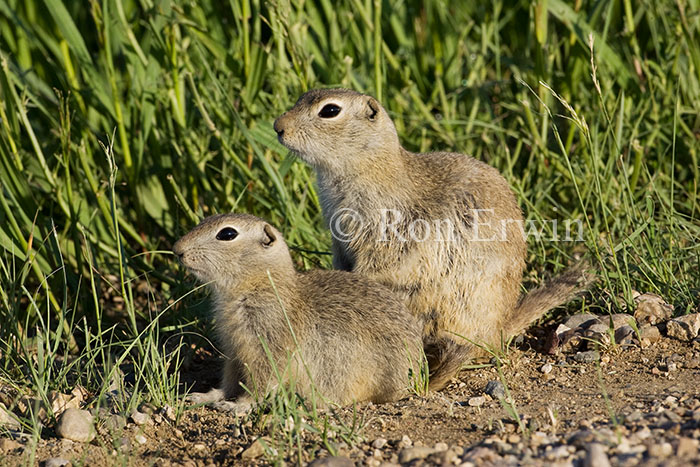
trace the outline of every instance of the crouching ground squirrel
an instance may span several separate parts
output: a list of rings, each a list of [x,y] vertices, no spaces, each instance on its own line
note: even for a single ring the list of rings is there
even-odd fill
[[[295,270],[286,244],[280,232],[261,219],[246,214],[226,214],[209,217],[175,243],[173,250],[187,269],[212,288],[215,325],[219,342],[226,357],[221,388],[190,398],[196,402],[217,402],[224,399],[237,398],[236,406],[230,408],[245,411],[253,400],[240,383],[264,396],[280,383],[294,382],[296,391],[308,398],[314,389],[329,401],[343,405],[356,401],[384,402],[399,399],[408,390],[410,370],[419,371],[422,340],[422,325],[393,292],[373,281],[348,272],[314,270],[302,273]]]
[[[395,126],[385,109],[373,97],[344,89],[318,89],[305,93],[291,109],[273,123],[279,141],[316,170],[322,209],[333,235],[334,268],[359,273],[388,286],[404,297],[410,310],[425,321],[425,339],[441,345],[425,345],[431,369],[431,387],[440,387],[448,382],[463,362],[478,350],[468,342],[492,345],[519,333],[548,310],[571,299],[588,279],[578,267],[566,272],[548,284],[521,297],[520,286],[526,255],[522,213],[507,182],[495,168],[463,154],[440,152],[421,154],[412,153],[401,146]]]

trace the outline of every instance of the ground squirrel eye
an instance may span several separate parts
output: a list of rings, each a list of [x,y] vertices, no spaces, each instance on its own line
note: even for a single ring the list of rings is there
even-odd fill
[[[217,240],[228,241],[235,239],[237,237],[238,233],[236,230],[230,227],[226,227],[224,228],[218,232],[216,236]]]
[[[332,118],[336,116],[340,113],[341,109],[342,108],[335,104],[326,104],[320,111],[318,115],[322,118]]]

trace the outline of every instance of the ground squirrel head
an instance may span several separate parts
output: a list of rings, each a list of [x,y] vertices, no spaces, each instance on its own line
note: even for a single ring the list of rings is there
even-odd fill
[[[274,125],[279,141],[306,162],[318,169],[347,174],[348,170],[357,169],[380,160],[386,154],[397,154],[400,147],[396,129],[387,112],[375,98],[348,89],[314,89],[302,95],[294,106],[275,121]]]
[[[238,287],[260,281],[268,282],[267,271],[276,275],[285,274],[294,274],[294,270],[287,246],[280,232],[263,220],[253,216],[244,214],[223,214],[206,218],[192,230],[175,243],[173,250],[184,266],[203,282],[211,282],[215,288],[233,291]]]

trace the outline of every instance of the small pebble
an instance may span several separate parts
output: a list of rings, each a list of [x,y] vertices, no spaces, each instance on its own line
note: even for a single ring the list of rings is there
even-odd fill
[[[484,393],[488,395],[494,399],[501,399],[505,397],[505,387],[500,381],[496,380],[492,380],[487,383],[485,388]]]
[[[6,407],[1,401],[0,403],[0,428],[15,429],[19,429],[21,425],[19,421],[15,415],[10,411]]]
[[[264,454],[264,448],[262,444],[259,439],[256,439],[249,447],[242,452],[241,457],[243,459],[249,459],[247,460],[258,458]]]
[[[499,457],[493,449],[486,447],[481,446],[477,446],[467,452],[463,458],[464,461],[476,464],[477,462],[481,465],[485,464],[489,462],[495,464]]]
[[[131,447],[131,443],[129,439],[125,436],[120,439],[118,444],[121,451],[123,452],[127,452]]]
[[[113,414],[106,417],[103,422],[101,429],[101,433],[106,431],[108,435],[109,434],[120,431],[125,428],[126,424],[126,420],[122,415]]]
[[[598,351],[588,350],[590,351],[579,352],[575,354],[573,358],[576,362],[581,363],[592,363],[599,360],[600,356]]]
[[[435,449],[428,447],[423,446],[421,447],[416,447],[406,448],[402,450],[399,454],[399,463],[403,464],[411,462],[417,459],[424,459],[431,454],[435,453],[437,451]]]
[[[406,447],[411,447],[413,444],[411,440],[407,435],[403,435],[401,440],[398,442],[397,447],[399,449],[408,448]]]
[[[667,442],[656,444],[649,446],[648,451],[650,457],[659,458],[664,458],[668,457],[673,454],[673,449],[671,444]]]
[[[530,440],[531,445],[535,447],[542,445],[550,444],[550,440],[546,433],[540,431],[536,431],[531,435]]]
[[[556,447],[549,451],[545,452],[545,457],[549,460],[555,460],[564,458],[568,457],[570,453],[568,446],[561,445]]]
[[[435,451],[447,451],[449,447],[447,444],[448,443],[441,442],[437,442],[434,447]]]
[[[468,405],[472,407],[479,407],[485,403],[485,398],[482,396],[475,396],[477,397],[473,397],[468,400]]]
[[[608,467],[611,465],[606,452],[604,445],[597,443],[590,443],[586,448],[586,453],[583,464],[584,467]]]
[[[149,422],[151,419],[149,415],[145,413],[141,412],[135,410],[131,413],[130,418],[136,425],[143,425]]]
[[[643,416],[642,412],[637,409],[635,410],[625,417],[625,420],[629,422],[636,422],[642,420]]]
[[[371,446],[376,449],[381,449],[387,444],[387,440],[384,438],[377,438],[372,442]]]
[[[171,422],[175,422],[176,420],[176,413],[174,408],[168,405],[164,405],[161,409],[159,413],[169,421]]]
[[[540,369],[541,372],[545,374],[549,374],[552,371],[553,367],[551,363],[545,363]]]
[[[446,450],[438,451],[428,456],[427,461],[432,464],[439,465],[452,465],[458,462],[458,456],[452,449],[448,449]]]
[[[153,415],[155,412],[155,408],[152,404],[146,403],[141,403],[138,407],[138,411],[144,413],[148,415]]]
[[[642,347],[647,347],[653,344],[658,343],[661,339],[661,334],[658,327],[653,325],[646,325],[639,328],[639,333],[640,343]]]
[[[61,458],[50,458],[46,460],[45,460],[43,465],[46,467],[66,467],[71,465],[71,461]]]
[[[631,345],[633,341],[636,336],[636,333],[633,327],[628,325],[624,325],[616,329],[614,335],[616,344],[624,346]]]
[[[142,445],[146,444],[148,440],[147,439],[144,435],[139,434],[134,437],[134,440],[138,443]]]
[[[18,449],[22,448],[21,444],[14,440],[2,437],[0,440],[0,453],[10,453]]]
[[[692,458],[697,456],[699,448],[700,441],[686,437],[681,437],[678,444],[677,451],[676,455],[681,458]]]

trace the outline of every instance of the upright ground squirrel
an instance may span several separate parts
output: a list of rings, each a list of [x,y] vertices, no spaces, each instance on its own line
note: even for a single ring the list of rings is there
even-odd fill
[[[356,272],[388,286],[404,297],[410,310],[425,321],[425,340],[440,344],[425,346],[431,369],[431,388],[446,384],[462,363],[477,351],[469,342],[496,346],[503,339],[517,334],[548,310],[569,300],[582,288],[580,267],[569,270],[548,284],[521,297],[520,288],[526,253],[522,213],[508,184],[497,170],[464,154],[439,152],[418,155],[401,147],[395,126],[384,108],[373,97],[344,89],[318,89],[305,93],[291,109],[276,120],[274,126],[280,142],[316,170],[322,208],[333,234],[334,266],[338,269]]]

